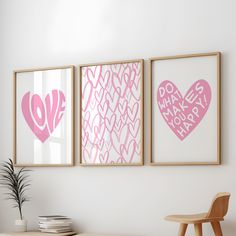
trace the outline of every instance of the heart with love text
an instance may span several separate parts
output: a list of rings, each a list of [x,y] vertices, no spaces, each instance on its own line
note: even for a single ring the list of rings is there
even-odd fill
[[[45,99],[43,99],[37,94],[31,94],[28,90],[24,95],[21,102],[21,108],[25,119],[28,125],[36,137],[43,143],[47,140],[56,128],[60,122],[64,114],[65,110],[65,97],[63,92],[55,89],[46,95]]]

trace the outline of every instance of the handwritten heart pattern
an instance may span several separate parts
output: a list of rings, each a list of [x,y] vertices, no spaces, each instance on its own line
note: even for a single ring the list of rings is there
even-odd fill
[[[37,94],[32,94],[29,92],[25,93],[22,99],[21,103],[21,107],[23,115],[28,125],[37,138],[43,143],[48,139],[58,125],[62,118],[65,111],[65,97],[63,92],[59,90],[52,90],[51,94],[47,94],[44,100]],[[85,137],[87,136],[85,133]]]
[[[108,65],[83,67],[82,80],[82,145],[83,149],[82,154],[82,162],[88,164],[111,164],[140,163],[141,131],[140,132],[141,122],[141,65],[138,61],[134,63],[129,63]]]
[[[157,103],[162,116],[168,125],[178,138],[182,141],[197,127],[202,120],[206,113],[209,107],[211,100],[211,90],[210,86],[207,81],[203,80],[197,80],[189,89],[184,97],[182,95],[176,85],[170,81],[166,80],[159,85],[157,92]]]

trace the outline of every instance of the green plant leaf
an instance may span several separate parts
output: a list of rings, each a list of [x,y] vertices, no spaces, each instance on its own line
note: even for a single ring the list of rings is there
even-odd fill
[[[19,210],[21,219],[22,219],[22,207],[25,202],[30,201],[28,200],[30,199],[25,196],[25,192],[29,189],[30,185],[29,175],[28,174],[31,170],[26,169],[25,167],[21,168],[18,172],[16,171],[15,171],[13,163],[11,159],[7,160],[9,161],[4,162],[1,164],[0,175],[0,186],[4,187],[8,191],[3,195],[7,195],[6,199],[14,201],[16,203],[12,206],[15,208],[16,206]]]

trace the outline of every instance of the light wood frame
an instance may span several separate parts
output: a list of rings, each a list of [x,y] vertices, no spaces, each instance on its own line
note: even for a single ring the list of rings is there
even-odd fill
[[[79,155],[80,165],[86,167],[86,166],[95,167],[121,166],[143,166],[144,164],[144,60],[142,59],[136,59],[134,60],[129,60],[115,61],[105,62],[86,64],[82,64],[78,66],[79,89],[80,95],[79,94],[80,104],[79,126],[80,132]],[[140,133],[141,139],[141,161],[140,163],[122,164],[117,163],[115,164],[92,164],[82,163],[82,68],[85,67],[101,65],[104,66],[104,65],[121,64],[125,64],[127,63],[140,63],[141,67],[141,96],[141,125],[141,135]]]
[[[74,148],[75,150],[75,134],[74,129],[75,125],[74,112],[75,108],[74,110],[75,105],[74,98],[75,90],[74,92],[75,74],[75,66],[71,65],[67,65],[69,66],[48,67],[40,68],[36,68],[17,70],[13,71],[13,162],[14,166],[19,167],[69,167],[74,166],[75,162],[75,153]],[[69,164],[23,164],[17,163],[17,153],[16,149],[17,145],[17,116],[16,112],[17,100],[16,91],[17,93],[17,73],[21,73],[39,71],[53,70],[57,70],[58,69],[71,69],[72,72],[71,77],[72,82],[71,85],[71,93],[72,91],[71,98],[71,109],[72,107],[71,116],[71,122],[72,126],[71,135],[72,145],[71,152],[71,163]]]
[[[181,166],[202,165],[220,165],[221,163],[221,53],[219,52],[212,52],[210,53],[188,54],[182,55],[170,56],[158,57],[154,57],[149,59],[149,65],[150,93],[150,120],[149,118],[150,124],[150,156],[149,165],[156,166]],[[152,65],[154,61],[163,60],[181,59],[184,58],[202,57],[206,57],[209,56],[216,56],[217,58],[217,82],[216,80],[217,86],[217,160],[213,162],[158,162],[154,162],[153,159],[153,141],[152,134],[153,136],[152,123],[152,114],[153,116],[152,107],[153,107],[152,100],[153,88],[152,83],[153,85],[152,72]]]

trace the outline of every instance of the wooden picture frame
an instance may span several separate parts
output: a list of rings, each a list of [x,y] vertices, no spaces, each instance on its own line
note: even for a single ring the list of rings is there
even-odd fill
[[[150,149],[151,153],[150,158],[150,165],[159,166],[196,165],[217,165],[221,164],[221,74],[221,52],[213,52],[211,53],[206,53],[159,57],[149,59],[150,79],[150,90],[151,108],[150,123],[151,127],[150,132],[150,138],[151,142]],[[205,106],[198,108],[198,117],[187,125],[188,129],[184,134],[184,129],[179,129],[184,122],[176,119],[176,123],[173,123],[178,113],[181,112],[187,115],[189,111],[183,109],[179,111],[175,108],[175,112],[172,111],[174,102],[180,101],[186,103],[186,97],[191,97],[192,91],[196,93],[196,98],[207,98]],[[201,94],[196,92],[196,86],[204,88]],[[173,91],[179,95],[169,101]],[[192,100],[191,106],[189,103],[189,109],[197,102]],[[186,93],[183,98],[181,92]],[[169,86],[169,90],[166,90],[167,86]],[[183,89],[178,90],[179,86]]]
[[[143,60],[128,60],[124,61],[119,61],[96,63],[83,65],[79,65],[80,91],[80,164],[83,166],[139,166],[144,164],[143,137],[144,133],[143,129],[144,125],[143,112]],[[123,131],[125,132],[126,142],[120,137],[124,137]],[[133,112],[136,114],[131,117],[128,115]],[[88,124],[88,120],[93,120],[92,124]],[[88,93],[92,99],[88,101]],[[89,127],[90,131],[85,130]]]
[[[13,162],[15,166],[46,167],[74,166],[74,66],[61,66],[59,67],[53,67],[17,70],[13,72],[13,85],[14,103],[13,114],[14,112],[13,129]]]

